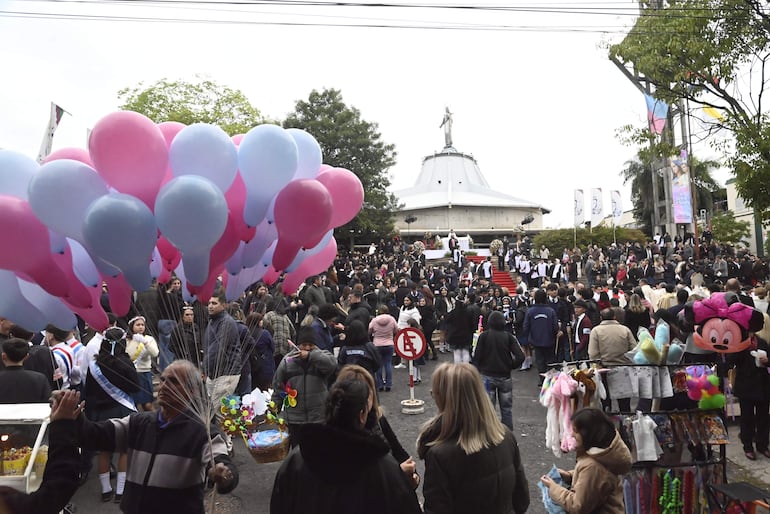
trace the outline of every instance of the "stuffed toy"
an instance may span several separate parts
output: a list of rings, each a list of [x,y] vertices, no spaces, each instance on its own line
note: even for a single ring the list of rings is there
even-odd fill
[[[753,341],[753,336],[749,333],[761,330],[764,323],[762,313],[745,304],[740,303],[739,298],[733,293],[714,293],[709,298],[695,302],[691,305],[686,306],[685,314],[688,319],[695,327],[693,338],[695,345],[702,349],[719,353],[736,353],[751,348]]]

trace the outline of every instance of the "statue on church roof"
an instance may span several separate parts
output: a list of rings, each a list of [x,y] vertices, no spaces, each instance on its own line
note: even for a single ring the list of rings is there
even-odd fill
[[[452,114],[447,106],[445,109],[445,112],[442,123],[439,128],[444,128],[445,142],[445,148],[452,147],[452,135],[451,133],[453,120],[452,119]]]

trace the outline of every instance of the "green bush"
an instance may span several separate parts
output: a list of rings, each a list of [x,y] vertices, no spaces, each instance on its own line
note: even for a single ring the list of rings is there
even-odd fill
[[[570,229],[544,230],[534,238],[533,244],[536,248],[540,248],[543,244],[553,252],[560,251],[564,248],[572,249],[575,245],[575,237],[577,241],[577,247],[581,248],[585,248],[590,245],[595,244],[601,246],[608,246],[614,242],[612,228],[600,226],[593,229],[592,232],[584,228],[578,228],[576,232]],[[643,232],[639,230],[622,228],[618,227],[615,231],[615,237],[619,244],[627,241],[645,243],[648,239]]]

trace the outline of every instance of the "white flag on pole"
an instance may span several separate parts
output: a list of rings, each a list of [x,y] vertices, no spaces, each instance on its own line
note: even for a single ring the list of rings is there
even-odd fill
[[[38,163],[42,163],[45,158],[51,153],[53,138],[55,132],[60,122],[63,115],[66,111],[62,108],[51,101],[51,106],[49,122],[40,149],[38,157]]]
[[[611,206],[613,219],[615,225],[619,225],[622,214],[622,202],[619,190],[611,190]]]
[[[578,226],[584,223],[584,194],[582,189],[574,189],[574,226]]]
[[[602,220],[604,216],[603,206],[602,189],[600,188],[593,188],[591,191],[591,227],[597,227]]]

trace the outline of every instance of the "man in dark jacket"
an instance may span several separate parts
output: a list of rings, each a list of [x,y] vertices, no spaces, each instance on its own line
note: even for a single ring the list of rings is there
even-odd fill
[[[460,296],[457,299],[454,309],[447,314],[446,319],[446,324],[447,332],[446,341],[452,350],[454,355],[454,362],[470,362],[470,349],[472,342],[473,332],[476,326],[468,310],[464,297]]]
[[[558,331],[558,321],[555,311],[547,305],[547,293],[539,288],[534,295],[535,304],[528,309],[524,322],[523,331],[527,338],[528,344],[533,347],[535,355],[535,362],[538,372],[541,374],[538,387],[541,387],[544,379],[543,375],[547,370],[547,365],[555,361],[555,344]]]
[[[359,320],[367,328],[372,317],[370,305],[363,301],[363,294],[357,290],[350,294],[350,305],[348,310],[348,314],[344,322],[345,327],[349,327],[353,320]]]
[[[516,338],[509,332],[505,331],[505,320],[503,314],[498,311],[492,311],[489,316],[487,324],[487,330],[480,335],[473,354],[472,363],[478,368],[484,382],[486,390],[494,407],[496,402],[500,404],[501,422],[513,431],[512,416],[512,386],[511,371],[519,367],[524,360],[524,354]]]
[[[24,370],[23,365],[29,354],[29,346],[27,342],[21,339],[13,338],[2,343],[2,359],[5,369],[0,372],[0,403],[5,404],[28,403],[46,403],[50,397],[51,391],[49,380],[40,372]]]

